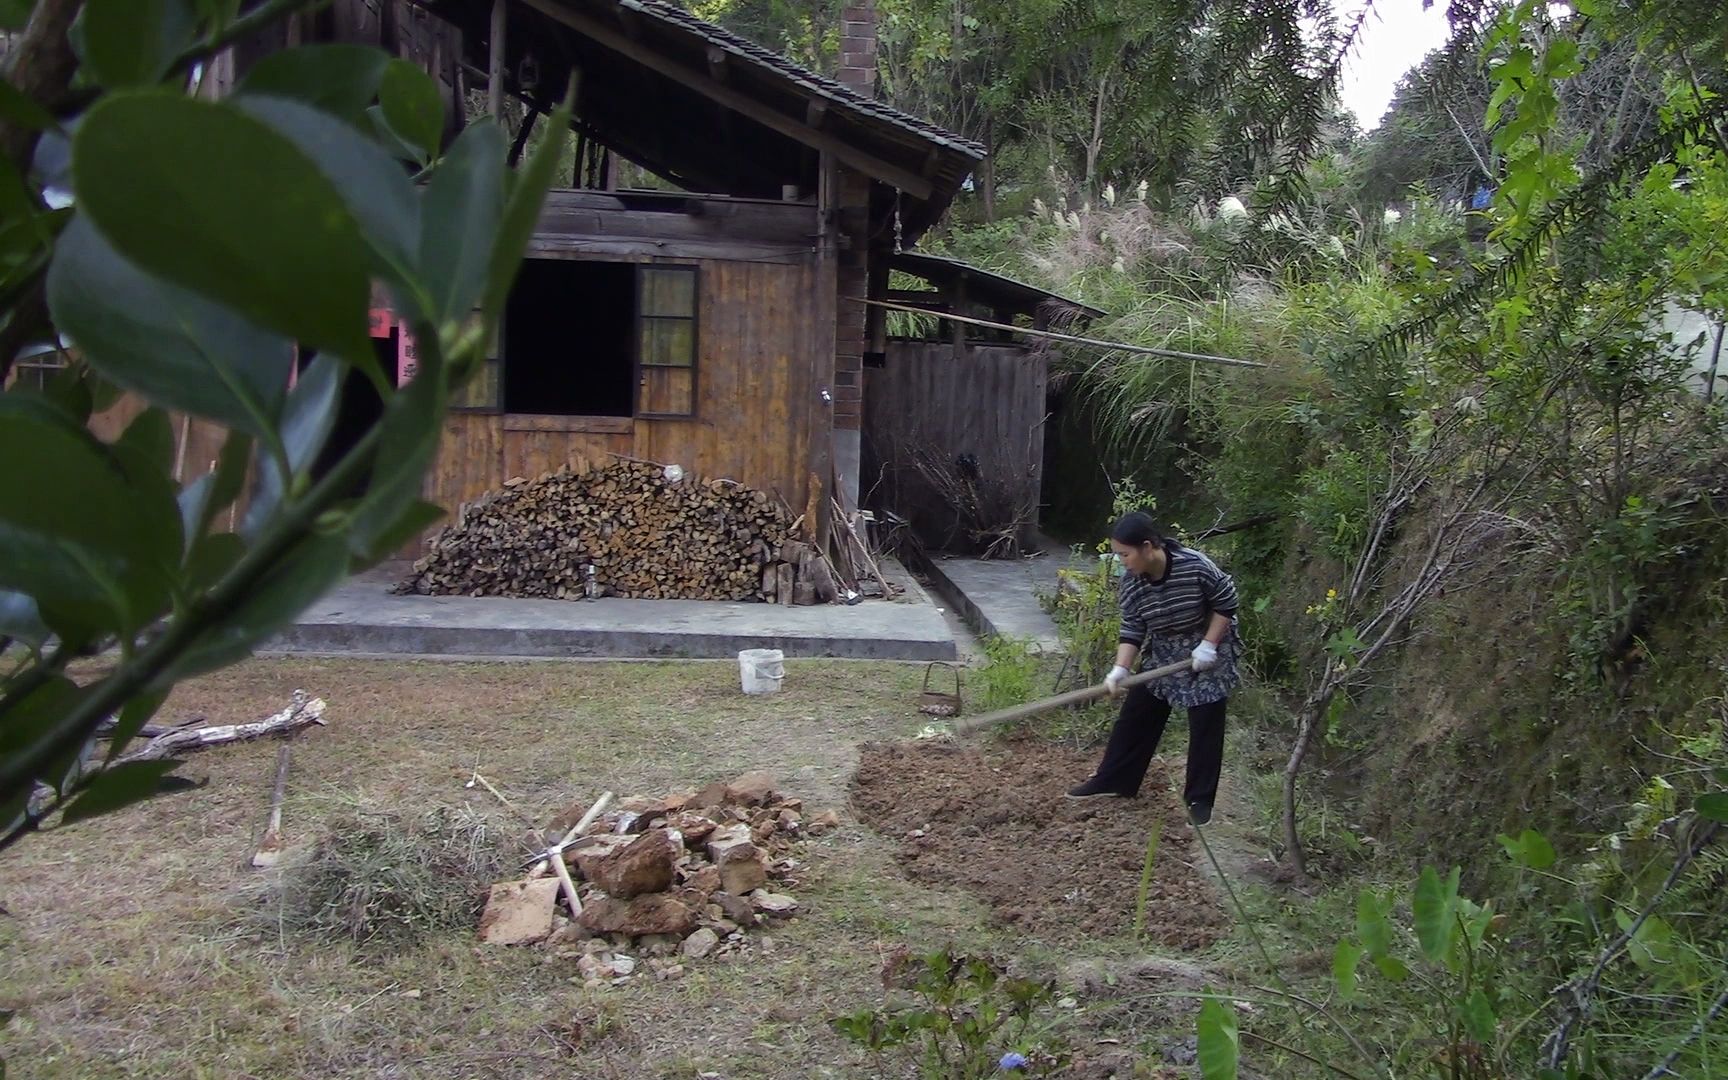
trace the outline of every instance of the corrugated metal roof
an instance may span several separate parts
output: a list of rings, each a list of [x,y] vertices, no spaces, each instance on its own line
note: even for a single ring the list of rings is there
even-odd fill
[[[962,276],[967,279],[969,295],[976,299],[988,301],[989,294],[1013,301],[1029,312],[1038,302],[1049,301],[1059,303],[1092,318],[1103,318],[1106,312],[1043,288],[946,256],[914,251],[893,254],[891,267],[939,285],[947,284]]]

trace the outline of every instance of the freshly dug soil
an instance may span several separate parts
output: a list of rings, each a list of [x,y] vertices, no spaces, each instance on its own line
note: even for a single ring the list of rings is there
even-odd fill
[[[853,808],[862,821],[884,835],[902,840],[897,859],[913,880],[959,886],[985,899],[1006,924],[1058,938],[1131,933],[1149,831],[1157,820],[1163,825],[1148,897],[1145,930],[1151,939],[1174,948],[1201,949],[1219,938],[1227,922],[1213,887],[1192,864],[1205,857],[1170,787],[1162,762],[1154,762],[1138,799],[1067,800],[1063,792],[1089,775],[1096,755],[1080,755],[1030,738],[987,750],[953,743],[873,743],[864,745],[852,785]]]

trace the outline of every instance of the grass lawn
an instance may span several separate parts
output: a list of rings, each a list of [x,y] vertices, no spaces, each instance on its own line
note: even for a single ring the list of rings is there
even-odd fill
[[[848,824],[805,847],[810,868],[797,893],[806,913],[771,932],[772,944],[746,960],[694,964],[683,979],[584,991],[572,965],[540,950],[478,947],[471,928],[440,932],[389,951],[274,932],[249,858],[265,825],[276,743],[221,746],[192,756],[181,773],[209,780],[205,788],[27,839],[7,855],[0,893],[0,1005],[19,1012],[0,1039],[13,1076],[285,1077],[289,1076],[492,1077],[795,1077],[896,1075],[830,1030],[828,1017],[882,1003],[881,960],[897,947],[988,949],[1032,973],[1125,951],[1123,942],[1058,943],[1002,934],[973,896],[909,882],[893,861],[893,842],[856,825],[845,799],[860,742],[907,736],[928,720],[913,709],[921,671],[916,665],[793,661],[781,694],[749,699],[738,692],[736,665],[721,663],[440,664],[296,659],[253,661],[182,686],[160,713],[164,721],[199,714],[214,724],[256,719],[281,708],[295,687],[328,700],[327,724],[296,739],[283,827],[290,844],[316,839],[324,823],[365,808],[410,816],[465,806],[489,819],[514,858],[521,829],[489,795],[463,786],[475,766],[538,820],[604,789],[653,795],[767,768],[812,812],[834,806]],[[1135,1010],[1098,1002],[1095,1017],[1135,1020]],[[1086,1038],[1086,1003],[1059,1018]],[[1093,1038],[1149,1034],[1089,1031]]]

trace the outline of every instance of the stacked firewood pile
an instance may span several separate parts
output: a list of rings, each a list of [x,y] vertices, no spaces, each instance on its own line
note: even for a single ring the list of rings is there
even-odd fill
[[[562,471],[531,480],[515,478],[461,508],[454,523],[439,531],[398,593],[575,599],[615,596],[629,598],[729,600],[763,599],[784,604],[832,602],[873,590],[855,589],[857,561],[824,554],[808,542],[803,515],[796,519],[777,496],[724,479],[700,481],[676,467],[621,458],[610,465],[583,472]],[[864,552],[875,579],[881,576]]]
[[[794,855],[798,842],[839,824],[832,811],[805,820],[801,800],[782,797],[768,773],[749,773],[731,782],[660,798],[631,798],[613,805],[609,792],[591,805],[575,804],[553,820],[545,833],[550,845],[526,878],[494,885],[479,927],[481,941],[496,945],[543,945],[561,959],[574,960],[583,982],[595,986],[643,977],[676,978],[688,963],[750,950],[752,933],[796,914],[799,902],[789,894],[803,865]]]

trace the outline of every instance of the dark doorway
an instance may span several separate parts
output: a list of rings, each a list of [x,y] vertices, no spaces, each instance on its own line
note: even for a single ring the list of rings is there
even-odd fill
[[[636,276],[634,264],[544,259],[525,259],[507,303],[502,344],[505,413],[627,417],[634,416]]]
[[[350,367],[343,379],[337,414],[331,431],[313,466],[312,479],[316,481],[324,476],[353,449],[371,428],[381,420],[384,410],[384,399],[370,378],[362,371]],[[371,338],[375,355],[386,380],[394,385],[398,378],[399,336],[393,327],[388,337]],[[303,372],[317,355],[314,349],[301,349],[298,370]]]

